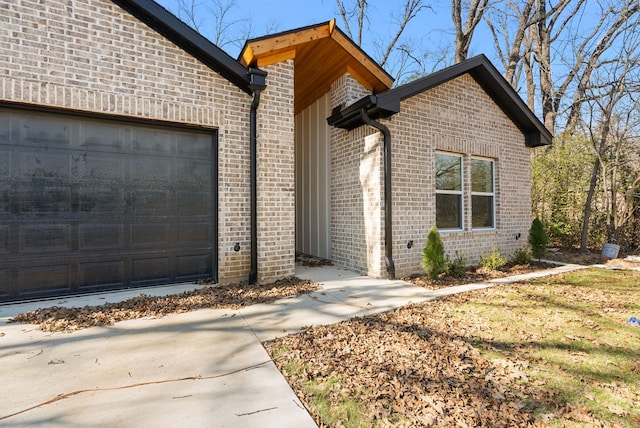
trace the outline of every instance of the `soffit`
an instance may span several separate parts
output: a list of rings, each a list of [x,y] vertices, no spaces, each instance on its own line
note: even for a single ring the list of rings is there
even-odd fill
[[[372,93],[379,93],[390,89],[394,80],[372,59],[335,26],[335,19],[329,22],[247,41],[239,57],[240,63],[246,67],[263,67],[290,59],[294,59],[294,108],[296,115],[330,90],[331,84],[341,76],[348,72]]]

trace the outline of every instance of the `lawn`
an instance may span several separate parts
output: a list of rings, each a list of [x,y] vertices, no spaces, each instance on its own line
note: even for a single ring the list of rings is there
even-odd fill
[[[332,326],[320,326],[266,344],[267,349],[320,426],[351,427],[391,426],[547,426],[578,427],[609,426],[640,427],[640,328],[627,324],[628,318],[640,316],[640,272],[590,269],[526,283],[475,291],[419,305],[411,305],[379,315],[349,320]]]

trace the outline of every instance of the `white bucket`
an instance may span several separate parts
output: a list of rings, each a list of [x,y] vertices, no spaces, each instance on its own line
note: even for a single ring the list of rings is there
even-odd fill
[[[614,259],[618,257],[619,249],[620,249],[619,245],[610,243],[603,244],[602,255],[610,259]]]

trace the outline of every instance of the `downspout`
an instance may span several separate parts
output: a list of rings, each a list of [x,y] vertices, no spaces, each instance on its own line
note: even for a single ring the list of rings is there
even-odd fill
[[[250,232],[251,236],[250,247],[250,269],[248,281],[250,285],[257,283],[258,273],[258,253],[257,230],[257,111],[260,101],[261,92],[266,88],[266,80],[267,72],[255,68],[249,68],[250,85],[249,86],[253,94],[253,97],[250,109]]]
[[[391,148],[391,135],[389,129],[383,124],[373,120],[369,117],[365,108],[360,108],[360,116],[363,122],[381,131],[383,135],[384,153],[384,192],[385,214],[385,263],[387,272],[390,279],[395,279],[395,265],[393,260],[392,237],[392,180],[391,157],[392,153]]]

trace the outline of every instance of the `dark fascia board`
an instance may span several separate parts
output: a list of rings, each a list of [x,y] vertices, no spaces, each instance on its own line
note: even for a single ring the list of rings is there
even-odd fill
[[[249,77],[247,71],[242,65],[221,49],[208,40],[153,0],[111,0],[116,4],[168,39],[245,92],[251,95],[251,90],[249,86]]]
[[[551,144],[553,136],[523,101],[518,94],[484,55],[478,55],[447,68],[378,95],[379,104],[383,106],[387,103],[393,103],[404,100],[467,73],[471,75],[476,81],[491,97],[504,112],[526,136],[526,144],[529,148]]]

